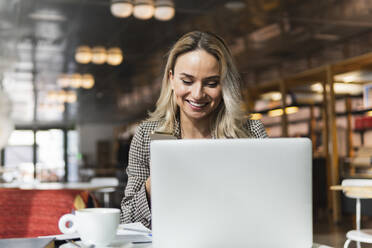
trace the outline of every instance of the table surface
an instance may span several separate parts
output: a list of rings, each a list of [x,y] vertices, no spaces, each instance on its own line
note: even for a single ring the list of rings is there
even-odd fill
[[[148,243],[144,243],[146,244],[131,244],[130,248],[153,248],[153,246],[150,242],[150,244]],[[329,246],[317,244],[312,244],[314,245],[310,248],[334,248]],[[65,244],[60,246],[59,247],[63,246],[61,247],[65,248],[75,248],[76,246],[68,244]]]
[[[51,183],[38,183],[40,182],[34,183],[24,183],[15,182],[11,183],[0,183],[0,188],[7,188],[30,189],[46,189],[44,190],[53,189],[67,189],[88,190],[96,190],[100,189],[116,187],[116,185],[100,183],[82,182],[69,182],[63,183],[59,182]]]
[[[31,244],[30,248],[32,245],[32,243],[42,242],[42,239],[36,238],[17,238],[15,239],[0,239],[0,244],[4,244],[3,245],[6,243],[8,247],[16,247],[21,243],[19,242]],[[130,247],[133,248],[151,248],[153,247],[151,243],[144,243],[142,244],[131,244]],[[64,243],[62,240],[62,244],[58,242],[56,242],[56,247],[71,248],[75,248],[76,246],[72,244],[68,243]],[[324,245],[317,244],[313,244],[312,248],[332,248],[332,247]],[[31,241],[37,241],[35,242],[29,242]]]
[[[142,248],[152,248],[152,244],[136,244],[131,247]],[[312,248],[334,248],[329,246],[318,244],[313,244]]]

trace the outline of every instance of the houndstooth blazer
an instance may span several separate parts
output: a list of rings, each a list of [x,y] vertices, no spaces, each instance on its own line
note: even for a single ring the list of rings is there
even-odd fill
[[[121,210],[120,223],[127,223],[140,222],[147,227],[151,228],[151,211],[145,188],[145,182],[150,175],[149,161],[150,157],[150,139],[149,134],[156,129],[161,122],[159,121],[144,121],[138,127],[130,145],[129,156],[129,161],[127,169],[128,181],[125,191],[124,197],[121,203]],[[246,128],[253,138],[267,138],[267,134],[261,121],[255,120],[248,120]],[[178,122],[173,134],[173,135],[180,138],[180,128]]]

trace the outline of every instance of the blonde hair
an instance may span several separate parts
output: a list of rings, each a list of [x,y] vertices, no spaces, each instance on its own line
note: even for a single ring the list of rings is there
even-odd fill
[[[154,121],[162,121],[157,131],[174,133],[177,118],[178,108],[170,82],[169,77],[169,71],[173,72],[178,57],[184,54],[195,50],[202,49],[215,57],[219,63],[220,73],[220,81],[222,88],[222,100],[220,104],[217,108],[210,124],[212,135],[217,138],[237,138],[250,137],[251,135],[244,126],[246,121],[244,113],[241,108],[242,104],[241,89],[241,79],[234,63],[230,52],[224,41],[218,36],[208,32],[193,31],[182,36],[169,51],[162,82],[162,86],[160,96],[157,102],[155,111],[149,114],[149,120]]]

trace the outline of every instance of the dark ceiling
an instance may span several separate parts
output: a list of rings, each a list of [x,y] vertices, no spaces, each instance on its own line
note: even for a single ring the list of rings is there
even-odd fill
[[[0,0],[0,72],[30,72],[34,74],[32,82],[37,96],[34,100],[41,103],[47,91],[57,89],[56,78],[63,73],[93,73],[97,83],[92,90],[78,90],[78,104],[73,104],[66,109],[65,119],[81,122],[97,122],[104,121],[125,123],[144,117],[146,111],[153,108],[159,91],[159,84],[166,52],[175,40],[183,34],[195,29],[212,31],[224,37],[233,51],[242,73],[255,72],[274,66],[280,66],[282,61],[305,57],[327,46],[336,45],[350,38],[370,31],[372,27],[371,18],[372,2],[363,0],[245,0],[246,7],[238,11],[233,11],[226,8],[224,4],[232,0],[175,0],[176,16],[170,21],[164,22],[153,19],[145,21],[131,17],[124,19],[115,18],[110,12],[110,0]],[[82,65],[75,62],[74,57],[75,49],[81,45],[113,47],[118,46],[123,50],[124,62],[118,66],[88,64]],[[32,18],[32,14],[45,10],[57,13],[62,17],[58,20],[43,20]]]

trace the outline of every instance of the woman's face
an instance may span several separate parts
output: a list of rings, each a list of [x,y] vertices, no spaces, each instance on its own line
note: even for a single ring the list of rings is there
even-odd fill
[[[210,117],[220,103],[222,98],[222,88],[220,82],[219,64],[216,58],[212,55],[203,50],[194,50],[178,57],[173,72],[170,72],[170,80],[172,88],[174,91],[176,102],[180,109],[180,114],[194,121],[202,120]]]

